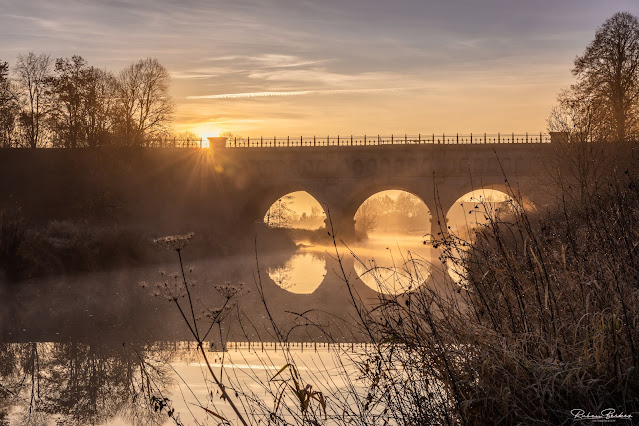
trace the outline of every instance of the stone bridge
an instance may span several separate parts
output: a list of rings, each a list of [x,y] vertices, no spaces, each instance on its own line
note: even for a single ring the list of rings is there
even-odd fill
[[[547,204],[547,194],[540,182],[544,155],[552,150],[551,137],[545,138],[537,133],[537,139],[528,143],[489,143],[487,138],[481,143],[403,143],[366,145],[312,146],[251,146],[239,147],[228,144],[226,138],[209,138],[214,160],[215,167],[233,182],[237,215],[245,220],[261,221],[271,205],[286,194],[296,191],[306,191],[316,199],[330,215],[337,234],[346,239],[354,234],[354,216],[360,205],[369,197],[383,190],[402,190],[414,194],[423,200],[431,212],[431,232],[438,230],[442,219],[458,199],[471,191],[484,188],[519,194],[537,206]]]

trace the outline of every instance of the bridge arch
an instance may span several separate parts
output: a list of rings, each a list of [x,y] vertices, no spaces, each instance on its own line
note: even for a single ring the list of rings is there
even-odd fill
[[[264,212],[263,222],[270,226],[277,227],[281,226],[294,228],[315,229],[321,228],[325,226],[326,214],[324,208],[317,199],[307,191],[294,191],[282,195],[274,199],[271,197],[265,199],[265,205],[274,200]]]
[[[305,193],[317,202],[321,209],[323,214],[326,214],[325,204],[320,192],[308,185],[300,184],[292,184],[290,185],[264,186],[259,186],[249,191],[245,192],[242,198],[244,199],[243,207],[237,212],[239,216],[248,219],[252,223],[263,223],[265,216],[273,204],[276,203],[288,195],[298,193]]]

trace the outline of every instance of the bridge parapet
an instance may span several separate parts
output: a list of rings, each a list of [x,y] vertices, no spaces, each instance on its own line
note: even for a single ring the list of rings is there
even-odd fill
[[[444,134],[393,135],[387,136],[378,135],[348,136],[324,136],[274,137],[220,138],[209,138],[211,146],[219,148],[277,148],[300,147],[343,147],[366,146],[395,145],[416,145],[427,144],[432,145],[443,144],[447,145],[456,144],[500,144],[551,143],[554,139],[551,134],[541,132],[529,133],[514,133],[474,133],[464,134],[460,133]]]

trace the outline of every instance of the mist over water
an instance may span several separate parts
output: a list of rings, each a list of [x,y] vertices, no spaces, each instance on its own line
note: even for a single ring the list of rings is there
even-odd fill
[[[372,289],[380,293],[397,294],[412,290],[425,283],[430,275],[430,264],[432,260],[429,246],[424,245],[424,236],[417,234],[400,234],[372,233],[367,240],[354,244],[351,248],[356,256],[354,268],[362,282]]]

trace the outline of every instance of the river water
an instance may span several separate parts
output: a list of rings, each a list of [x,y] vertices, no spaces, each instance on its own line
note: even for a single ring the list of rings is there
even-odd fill
[[[107,425],[174,424],[174,418],[185,424],[210,424],[211,420],[219,420],[212,413],[232,421],[237,418],[230,404],[221,398],[219,387],[214,384],[207,364],[191,342],[179,342],[126,345],[110,345],[99,342],[83,343],[48,343],[5,344],[0,350],[3,362],[3,392],[0,398],[0,424],[103,424]],[[284,350],[280,348],[232,349],[225,352],[205,351],[212,372],[226,386],[243,415],[257,420],[274,407],[275,399],[280,395],[282,380],[290,380],[292,367],[281,369],[287,365],[295,365],[295,373],[302,386],[311,385],[315,391],[335,399],[345,397],[352,389],[363,390],[363,384],[356,379],[358,370],[356,364],[365,348],[361,345],[321,345],[304,349],[298,345]],[[292,393],[285,391],[281,404],[290,404],[294,411],[297,407]],[[295,412],[291,412],[288,420],[295,423]]]
[[[183,341],[190,338],[188,328],[176,307],[154,285],[173,280],[172,274],[180,268],[177,262],[171,264],[28,281],[15,288],[2,287],[3,309],[1,313],[0,381],[0,424],[104,424],[117,425],[171,423],[167,410],[174,409],[182,424],[192,424],[212,418],[200,405],[225,418],[235,417],[230,406],[221,400],[201,357]],[[428,247],[423,244],[421,235],[397,236],[380,235],[353,246],[339,248],[340,266],[334,247],[303,244],[294,252],[272,252],[267,255],[241,255],[189,262],[186,249],[187,275],[192,290],[196,314],[205,323],[205,308],[216,308],[225,302],[222,287],[237,289],[236,301],[225,318],[208,338],[212,344],[207,353],[216,373],[221,372],[239,388],[261,396],[267,405],[274,404],[269,379],[285,365],[294,362],[304,380],[326,395],[337,395],[355,383],[354,354],[346,349],[322,350],[324,343],[366,341],[361,331],[346,324],[354,314],[345,276],[358,298],[374,302],[379,292],[393,293],[423,284],[428,279]],[[234,350],[220,353],[221,341],[274,341],[276,326],[291,342],[306,342],[306,350],[294,349],[289,352]],[[157,412],[149,411],[151,398],[155,398]]]

